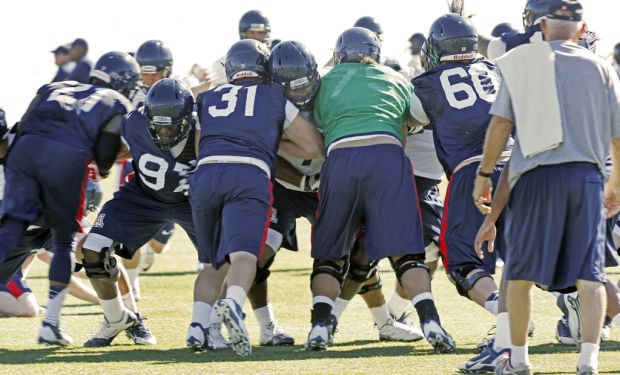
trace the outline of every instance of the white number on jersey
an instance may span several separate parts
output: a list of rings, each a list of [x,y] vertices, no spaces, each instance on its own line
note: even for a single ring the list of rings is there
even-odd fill
[[[447,100],[451,107],[458,109],[462,109],[468,107],[473,106],[478,98],[490,102],[494,102],[497,92],[496,88],[500,86],[496,76],[487,74],[488,71],[477,66],[479,64],[474,64],[469,67],[467,71],[462,67],[457,67],[445,70],[441,73],[440,78],[441,85]],[[450,77],[457,76],[461,78],[467,77],[469,75],[474,86],[466,82],[450,83]],[[456,97],[459,92],[460,99]]]
[[[165,188],[166,174],[168,170],[168,162],[163,158],[150,154],[142,154],[139,160],[138,167],[140,172],[139,175],[142,182],[151,189],[157,191]],[[179,172],[188,168],[188,166],[177,162],[174,167],[174,171]],[[174,191],[175,193],[184,191],[182,187],[178,186]]]
[[[256,96],[257,86],[248,86],[246,87],[229,84],[225,84],[213,89],[217,92],[229,87],[230,91],[222,95],[222,100],[226,102],[226,108],[219,108],[216,106],[209,106],[208,109],[209,114],[213,117],[224,117],[228,116],[235,111],[237,104],[238,94],[241,89],[247,90],[246,102],[244,108],[244,115],[251,118],[254,114],[255,98]]]

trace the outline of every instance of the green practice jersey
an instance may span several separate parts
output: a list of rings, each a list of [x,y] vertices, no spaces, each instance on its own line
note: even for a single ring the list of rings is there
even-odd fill
[[[402,138],[401,128],[405,123],[408,115],[412,85],[402,76],[387,66],[356,63],[343,63],[336,66],[321,79],[321,85],[315,100],[314,113],[315,124],[324,132],[326,146],[339,139],[347,137],[371,134],[392,134],[398,139]]]

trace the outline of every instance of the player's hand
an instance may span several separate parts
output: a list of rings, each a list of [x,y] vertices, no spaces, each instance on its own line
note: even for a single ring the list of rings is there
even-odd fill
[[[475,239],[474,248],[479,258],[483,260],[484,256],[482,247],[485,242],[487,242],[487,247],[489,252],[492,253],[494,250],[494,241],[496,237],[497,232],[495,222],[491,220],[487,216],[478,231]]]
[[[491,213],[491,206],[493,185],[491,179],[477,175],[475,181],[472,196],[475,205],[481,213],[485,215]]]
[[[174,191],[181,192],[186,196],[188,196],[189,192],[189,187],[190,187],[189,183],[189,179],[186,177],[179,180],[179,184],[176,190]]]
[[[609,218],[619,213],[620,211],[620,187],[616,187],[610,180],[605,186],[604,193],[604,204],[606,211],[606,217]]]
[[[197,161],[196,160],[192,160],[188,162],[188,168],[185,168],[179,171],[179,176],[182,177],[187,177],[195,171],[197,165]]]

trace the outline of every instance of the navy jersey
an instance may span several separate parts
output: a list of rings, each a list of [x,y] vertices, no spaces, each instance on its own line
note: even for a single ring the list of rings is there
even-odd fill
[[[282,85],[273,83],[257,84],[253,82],[242,83],[236,85],[226,84],[200,94],[197,99],[199,120],[201,125],[201,136],[199,146],[199,159],[209,156],[221,155],[250,157],[262,160],[270,167],[272,176],[274,176],[275,158],[279,140],[282,134],[285,117],[285,108],[287,100]]]
[[[118,115],[125,115],[131,108],[131,103],[121,94],[113,90],[73,81],[66,81],[43,85],[38,91],[37,95],[38,101],[35,107],[29,110],[24,119],[21,134],[36,134],[72,145],[76,148],[85,152],[92,158],[96,141],[102,128],[109,120]]]
[[[121,125],[121,135],[129,147],[133,159],[132,164],[136,176],[122,187],[130,189],[164,203],[178,203],[187,201],[185,191],[180,185],[180,181],[183,177],[178,173],[190,169],[190,161],[195,160],[195,149],[194,145],[195,127],[192,126],[188,137],[183,148],[179,155],[175,157],[170,150],[163,150],[155,144],[146,123],[146,118],[143,113],[143,108],[132,112],[125,116]]]
[[[522,33],[505,33],[501,36],[501,40],[505,43],[506,47],[506,52],[520,45],[526,44],[530,43],[545,40],[541,30],[540,24],[537,24],[530,27],[526,32]]]
[[[434,127],[434,137],[437,156],[444,169],[445,173],[449,176],[457,165],[465,159],[482,154],[484,140],[490,117],[489,110],[496,97],[500,81],[495,65],[486,59],[480,58],[470,64],[454,63],[444,63],[413,79],[414,93],[420,100],[425,111]]]

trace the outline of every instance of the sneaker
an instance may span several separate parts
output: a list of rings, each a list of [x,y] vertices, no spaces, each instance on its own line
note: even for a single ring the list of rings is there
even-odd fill
[[[408,342],[421,340],[424,336],[423,332],[418,328],[414,326],[401,323],[390,318],[386,324],[379,328],[379,337],[380,341],[399,341]]]
[[[327,347],[333,345],[333,329],[332,325],[322,322],[317,322],[312,325],[312,328],[308,336],[308,339],[304,346],[306,350],[322,351],[327,349]]]
[[[590,366],[583,366],[577,368],[577,375],[597,375],[600,373],[594,367]]]
[[[283,328],[276,323],[278,322],[272,322],[267,325],[261,328],[260,345],[267,346],[289,346],[294,345],[294,338],[284,332]]]
[[[126,329],[126,334],[129,339],[134,341],[135,344],[140,345],[154,345],[158,342],[155,337],[145,325],[144,323],[145,317],[143,317],[138,313],[136,312],[137,324],[133,326]]]
[[[557,321],[556,334],[556,338],[561,344],[568,345],[577,345],[577,341],[572,337],[568,323],[564,317]]]
[[[488,347],[492,347],[493,345],[494,340],[494,336],[492,336],[482,340],[481,342],[477,344],[477,349],[476,347],[477,353],[480,353],[487,349]]]
[[[209,349],[215,350],[229,348],[230,344],[221,333],[221,323],[212,323],[208,329],[208,335]]]
[[[517,369],[513,368],[510,362],[510,357],[508,353],[504,353],[499,359],[496,363],[495,371],[495,375],[529,375],[533,374],[531,366],[527,366]]]
[[[208,339],[210,334],[209,328],[205,328],[199,323],[195,322],[191,322],[188,328],[188,332],[186,338],[186,346],[194,351],[204,351],[210,348]]]
[[[244,324],[244,315],[240,306],[232,299],[227,298],[216,301],[214,308],[217,315],[227,327],[229,335],[229,339],[231,346],[235,353],[241,356],[246,356],[251,354],[252,350],[248,332]]]
[[[601,340],[607,340],[610,336],[611,332],[612,318],[606,314],[605,318],[601,333]]]
[[[491,344],[478,355],[463,363],[459,365],[459,371],[467,373],[490,372],[496,371],[495,370],[497,362],[501,359],[503,354],[508,352],[510,349],[504,349],[499,352],[494,351]]]
[[[581,326],[580,303],[579,298],[577,292],[573,293],[567,294],[562,294],[557,300],[557,305],[562,311],[566,319],[570,332],[571,337],[575,339],[578,343],[581,341]]]
[[[99,331],[89,338],[84,344],[85,347],[100,347],[109,346],[115,337],[120,333],[138,324],[138,320],[132,311],[125,310],[123,313],[123,317],[117,322],[110,323],[104,315],[104,320]]]
[[[53,324],[43,321],[38,336],[38,344],[51,345],[66,346],[72,343],[73,339],[68,335],[61,330],[59,326],[51,325]]]
[[[455,351],[456,345],[453,339],[441,326],[437,321],[433,320],[428,320],[423,323],[422,328],[425,336],[427,340],[433,347],[436,353],[450,353]]]
[[[528,337],[533,337],[535,329],[535,325],[533,321],[531,321],[529,322],[528,331]]]

